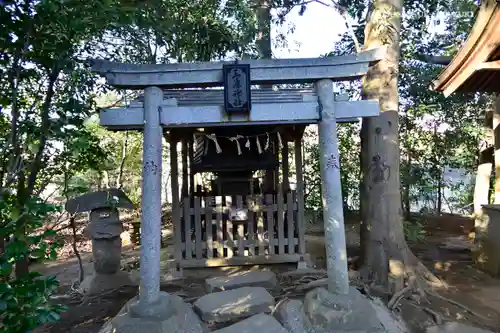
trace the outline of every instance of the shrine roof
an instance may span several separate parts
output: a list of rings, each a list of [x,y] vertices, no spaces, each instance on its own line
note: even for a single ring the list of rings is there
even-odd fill
[[[443,92],[446,97],[455,92],[500,92],[500,54],[500,3],[496,0],[485,0],[482,3],[477,15],[475,23],[466,41],[455,56],[450,63],[444,70],[431,84],[430,89],[434,91]]]

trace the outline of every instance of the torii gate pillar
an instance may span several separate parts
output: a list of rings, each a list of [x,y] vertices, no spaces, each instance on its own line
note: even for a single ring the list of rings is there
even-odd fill
[[[320,111],[321,119],[318,125],[320,157],[320,168],[322,183],[322,193],[325,244],[327,261],[328,289],[331,293],[347,295],[349,290],[348,269],[347,262],[346,245],[341,186],[340,164],[338,144],[334,97],[333,92],[333,80],[325,79],[317,82],[316,87]]]
[[[145,88],[144,93],[144,106],[143,157],[141,215],[141,236],[140,275],[139,298],[140,308],[146,309],[148,304],[152,304],[158,301],[160,286],[160,254],[161,232],[161,187],[162,165],[162,144],[163,132],[160,117],[161,105],[163,101],[163,90],[153,86]]]

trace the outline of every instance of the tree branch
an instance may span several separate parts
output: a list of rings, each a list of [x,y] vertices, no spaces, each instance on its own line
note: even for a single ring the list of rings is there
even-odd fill
[[[30,196],[33,192],[36,182],[37,177],[40,170],[41,164],[42,159],[45,148],[50,130],[50,116],[49,118],[50,108],[53,97],[55,93],[55,84],[58,78],[60,70],[55,68],[49,75],[49,79],[47,92],[42,106],[41,113],[41,135],[40,140],[35,158],[31,165],[30,165],[26,191],[25,195]]]

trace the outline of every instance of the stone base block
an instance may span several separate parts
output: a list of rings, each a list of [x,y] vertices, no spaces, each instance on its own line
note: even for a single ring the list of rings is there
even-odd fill
[[[222,329],[212,332],[213,333],[277,333],[289,333],[285,328],[281,326],[279,322],[271,316],[264,314],[258,314],[251,317],[232,325]]]
[[[207,332],[206,328],[194,312],[191,307],[178,296],[161,292],[159,302],[150,306],[146,309],[138,309],[142,307],[138,302],[138,298],[135,297],[128,302],[117,315],[103,326],[99,333],[201,333]],[[146,317],[141,315],[141,313],[147,313]]]
[[[230,290],[243,287],[261,287],[271,289],[276,286],[276,275],[271,271],[248,271],[238,273],[228,276],[223,276],[206,279],[205,284],[205,288],[208,293],[220,291]]]
[[[320,288],[307,293],[304,305],[300,300],[287,300],[279,303],[274,312],[274,317],[291,333],[386,333],[406,333],[410,331],[402,320],[398,318],[378,299],[370,300],[359,293],[355,288],[351,288],[350,293],[344,296],[331,294],[324,289]]]
[[[312,332],[312,326],[310,322],[305,313],[304,308],[302,301],[298,300],[287,299],[277,304],[273,314],[276,319],[281,323],[286,330],[291,333],[305,333]]]
[[[365,297],[355,288],[351,287],[347,295],[338,295],[330,293],[325,288],[318,288],[307,293],[304,302],[304,309],[314,332],[356,332],[377,333],[385,331],[378,318],[375,310],[370,301]]]
[[[230,321],[236,319],[242,319],[260,313],[270,313],[275,305],[274,299],[265,288],[259,287],[245,287],[237,289],[208,294],[200,298],[194,303],[194,307],[197,312],[205,322],[209,321],[222,322]]]
[[[98,295],[105,291],[118,288],[122,286],[131,285],[136,285],[129,276],[126,272],[119,271],[118,273],[114,274],[101,274],[95,273],[92,275],[85,278],[80,285],[81,290],[87,295]]]

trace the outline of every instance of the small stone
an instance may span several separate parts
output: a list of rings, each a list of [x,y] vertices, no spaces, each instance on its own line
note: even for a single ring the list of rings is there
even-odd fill
[[[222,329],[212,332],[215,333],[289,333],[277,320],[270,316],[262,313],[253,316],[237,323]]]
[[[305,313],[302,301],[298,300],[287,299],[277,304],[276,309],[275,308],[273,315],[283,326],[286,329],[291,333],[305,333],[311,331],[311,325]]]
[[[242,288],[208,294],[198,299],[194,304],[195,309],[204,321],[224,322],[236,319],[245,318],[260,313],[270,313],[275,305],[274,299],[265,288],[259,287],[244,287]]]
[[[482,329],[470,326],[456,322],[448,322],[440,326],[435,326],[427,327],[426,329],[426,333],[494,333],[491,331]]]
[[[302,260],[297,263],[297,270],[304,270],[308,269],[310,265],[307,261],[302,261]]]
[[[205,288],[208,293],[219,291],[229,290],[244,287],[261,287],[271,289],[276,286],[276,275],[271,271],[247,271],[228,276],[223,276],[208,278],[205,282]]]

